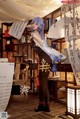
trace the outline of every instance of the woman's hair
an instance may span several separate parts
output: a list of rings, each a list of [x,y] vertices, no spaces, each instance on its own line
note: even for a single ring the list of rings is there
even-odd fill
[[[34,18],[32,21],[32,23],[36,23],[37,24],[39,28],[44,29],[44,23],[42,18],[38,17]]]
[[[32,23],[36,23],[38,25],[38,29],[37,29],[42,39],[44,39],[44,33],[43,32],[44,28],[44,24],[43,19],[39,17],[35,17],[32,21],[31,23],[34,24]]]

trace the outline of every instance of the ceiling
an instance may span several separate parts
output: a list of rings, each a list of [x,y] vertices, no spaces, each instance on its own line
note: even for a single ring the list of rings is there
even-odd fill
[[[37,16],[42,17],[46,16],[46,15],[60,7],[61,7],[62,3],[60,1],[62,0],[0,0],[0,21],[8,21],[23,20],[29,20]]]

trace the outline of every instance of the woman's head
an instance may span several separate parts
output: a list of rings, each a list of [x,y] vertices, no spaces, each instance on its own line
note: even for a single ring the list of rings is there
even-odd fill
[[[43,31],[44,27],[44,23],[42,18],[38,17],[37,17],[33,19],[32,22],[33,30],[40,29],[42,29]]]

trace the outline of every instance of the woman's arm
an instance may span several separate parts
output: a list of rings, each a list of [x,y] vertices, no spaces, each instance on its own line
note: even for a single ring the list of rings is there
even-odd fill
[[[42,46],[43,44],[42,40],[38,32],[39,31],[34,31],[32,34],[33,39],[37,46],[38,44]]]

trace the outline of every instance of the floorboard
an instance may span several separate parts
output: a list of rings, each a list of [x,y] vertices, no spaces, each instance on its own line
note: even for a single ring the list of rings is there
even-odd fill
[[[50,100],[50,109],[51,111],[47,113],[48,112],[36,112],[33,110],[37,107],[38,103],[38,96],[33,94],[28,94],[30,95],[17,95],[11,96],[9,103],[9,104],[6,111],[7,111],[10,116],[9,119],[68,119],[68,116],[64,116],[66,108],[65,105],[62,104],[54,101],[55,100]],[[70,117],[69,119],[71,119]]]

